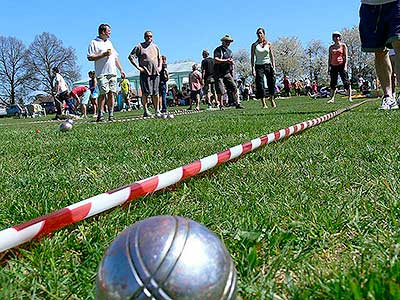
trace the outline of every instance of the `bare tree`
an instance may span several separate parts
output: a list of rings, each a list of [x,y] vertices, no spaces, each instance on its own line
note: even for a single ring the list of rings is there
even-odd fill
[[[249,52],[245,49],[242,49],[232,54],[235,62],[235,68],[236,76],[241,79],[245,79],[249,78],[252,74],[252,71]]]
[[[20,98],[26,88],[31,76],[31,72],[26,66],[25,61],[27,53],[26,48],[22,41],[19,40],[14,37],[8,37],[0,36],[0,101],[4,104],[8,103],[15,104],[19,94]]]
[[[328,60],[328,51],[326,47],[322,43],[320,40],[311,40],[308,44],[305,50],[305,59],[303,63],[303,69],[308,71],[308,75],[310,79],[318,81],[322,79],[323,80],[327,80],[327,72],[328,68],[327,64]]]
[[[286,75],[293,78],[298,77],[303,75],[302,61],[304,61],[304,50],[298,38],[296,37],[280,37],[277,41],[273,43],[276,65],[276,71],[278,76]]]
[[[55,35],[45,32],[36,37],[28,49],[28,57],[27,64],[31,70],[35,73],[34,79],[39,85],[41,89],[53,95],[54,95],[53,89],[54,87],[52,69],[54,67],[58,67],[64,78],[69,84],[80,79],[79,70],[77,63],[77,59],[74,48],[65,48],[61,40],[59,40]]]
[[[374,56],[372,54],[363,52],[361,50],[361,44],[358,27],[356,26],[350,28],[346,28],[342,29],[342,39],[344,43],[348,46],[348,53],[349,59],[348,66],[351,77],[355,77],[359,75],[359,74],[364,77],[367,77],[372,75],[375,76],[374,60]]]

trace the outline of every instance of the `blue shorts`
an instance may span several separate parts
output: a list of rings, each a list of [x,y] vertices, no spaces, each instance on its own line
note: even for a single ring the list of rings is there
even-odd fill
[[[373,5],[361,4],[360,11],[360,18],[359,29],[362,47],[362,51],[367,52],[372,52],[385,50],[385,48],[392,48],[392,42],[396,40],[400,40],[400,0],[399,0],[381,5]]]

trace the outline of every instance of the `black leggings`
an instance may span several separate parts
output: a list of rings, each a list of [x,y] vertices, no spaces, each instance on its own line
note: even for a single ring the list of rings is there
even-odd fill
[[[267,95],[265,86],[264,81],[264,74],[267,80],[267,81],[269,96],[273,96],[275,93],[275,76],[274,71],[271,65],[272,64],[266,64],[262,65],[255,65],[255,70],[256,74],[255,78],[256,84],[256,98],[258,99],[265,98]]]

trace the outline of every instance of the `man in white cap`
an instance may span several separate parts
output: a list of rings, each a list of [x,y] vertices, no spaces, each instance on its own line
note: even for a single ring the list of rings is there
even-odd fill
[[[237,93],[237,87],[233,77],[233,67],[234,63],[232,51],[229,48],[229,46],[233,40],[229,35],[226,35],[221,39],[222,45],[218,47],[214,50],[214,75],[216,82],[216,88],[217,92],[218,100],[221,109],[223,108],[222,95],[226,93],[226,90],[231,93],[237,109],[243,109],[244,107],[240,105],[239,99]]]
[[[375,68],[383,90],[383,95],[380,109],[387,110],[399,109],[398,101],[394,98],[391,81],[392,69],[387,48],[394,48],[395,52],[396,69],[396,73],[400,73],[400,13],[400,0],[361,0],[359,29],[363,52],[375,52]]]

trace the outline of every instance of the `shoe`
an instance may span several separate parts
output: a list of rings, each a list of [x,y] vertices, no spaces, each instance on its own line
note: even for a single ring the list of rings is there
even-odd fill
[[[115,120],[114,116],[109,116],[108,121],[112,122],[113,121]]]
[[[328,99],[327,103],[334,103],[334,98],[333,98],[329,100]]]
[[[211,104],[210,106],[209,104],[207,110],[211,110],[212,108]]]
[[[53,119],[52,117],[52,120],[60,120],[62,119],[58,116],[60,115],[56,115]]]
[[[105,122],[105,120],[103,116],[98,116],[96,120],[96,122]]]
[[[237,104],[236,107],[236,109],[246,109],[244,107],[239,104]]]
[[[382,99],[382,103],[379,109],[382,110],[392,110],[399,109],[399,105],[398,104],[392,97],[388,96],[384,96]]]
[[[167,113],[167,110],[166,109],[162,109],[161,112],[162,113]]]
[[[162,118],[162,113],[161,115],[160,111],[158,111],[155,113],[155,117],[158,118]]]
[[[223,105],[219,105],[219,109],[222,110],[224,110],[224,106]]]
[[[143,117],[152,117],[152,114],[150,112],[146,111],[145,111],[143,115]]]
[[[352,97],[349,97],[348,101],[349,99],[349,102],[353,102]]]

